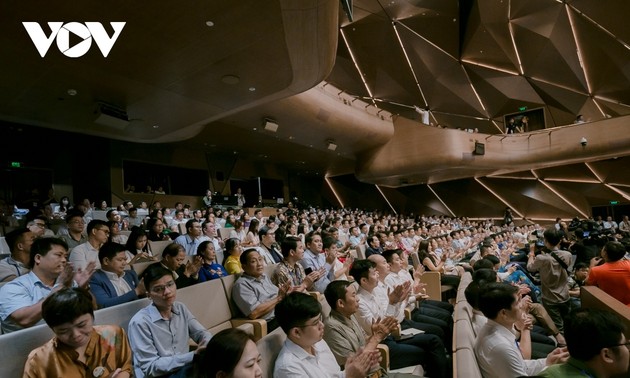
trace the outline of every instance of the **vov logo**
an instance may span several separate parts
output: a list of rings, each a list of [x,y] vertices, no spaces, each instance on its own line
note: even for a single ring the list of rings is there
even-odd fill
[[[66,56],[72,58],[76,58],[81,57],[88,52],[92,44],[92,39],[96,43],[103,56],[107,57],[117,39],[125,26],[126,22],[109,22],[114,31],[113,35],[110,37],[101,23],[97,22],[85,22],[85,24],[74,22],[62,23],[64,22],[48,22],[48,25],[51,30],[51,34],[47,37],[41,26],[36,22],[24,22],[22,23],[42,58],[46,56],[45,55],[55,39],[59,51]],[[72,46],[70,46],[70,32],[83,40]]]

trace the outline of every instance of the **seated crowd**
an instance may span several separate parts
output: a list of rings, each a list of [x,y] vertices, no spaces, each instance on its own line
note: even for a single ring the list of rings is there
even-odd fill
[[[266,320],[268,332],[280,327],[288,337],[274,367],[274,377],[363,377],[379,372],[378,343],[389,347],[391,369],[419,366],[427,377],[452,377],[453,307],[457,288],[466,271],[473,273],[473,282],[466,288],[466,298],[472,308],[477,338],[476,355],[483,377],[555,376],[576,366],[606,376],[592,360],[618,359],[620,347],[628,358],[621,327],[607,315],[580,310],[580,286],[595,285],[630,307],[630,262],[626,258],[626,234],[621,230],[594,241],[601,248],[590,253],[581,229],[570,232],[563,222],[545,229],[535,224],[524,226],[437,216],[411,218],[353,210],[293,209],[264,218],[258,209],[251,217],[242,210],[191,210],[179,202],[173,210],[156,205],[147,218],[137,217],[137,209],[127,200],[120,208],[107,210],[108,221],[90,218],[86,205],[65,209],[65,225],[56,236],[46,236],[46,217],[39,217],[5,236],[12,255],[0,261],[0,318],[3,334],[46,322],[56,335],[54,340],[31,352],[24,371],[29,377],[60,376],[59,372],[87,369],[95,376],[114,377],[261,376],[256,346],[247,334],[233,328],[212,336],[195,318],[183,303],[176,301],[178,289],[234,274],[238,275],[230,295],[241,317]],[[93,326],[93,310],[133,301],[147,296],[152,302],[131,318],[127,332],[116,326]],[[589,324],[609,323],[611,334],[603,335],[594,348],[585,348],[576,343],[576,334]],[[441,284],[449,288],[442,301],[428,299],[421,278],[426,271],[440,272]],[[168,242],[158,254],[149,247],[153,242]],[[322,300],[331,308],[323,313]],[[189,339],[198,345],[191,351]],[[102,356],[106,346],[113,352]],[[546,367],[567,362],[561,367]]]

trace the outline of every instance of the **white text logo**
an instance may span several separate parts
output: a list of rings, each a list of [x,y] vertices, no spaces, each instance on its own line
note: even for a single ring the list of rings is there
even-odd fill
[[[120,34],[126,22],[109,22],[114,31],[113,35],[110,37],[101,23],[97,22],[85,22],[85,24],[74,22],[65,23],[59,22],[48,22],[48,25],[51,30],[51,34],[47,37],[38,22],[23,22],[23,24],[40,55],[44,57],[55,39],[60,52],[66,56],[72,58],[77,58],[83,56],[90,48],[93,40],[95,41],[103,56],[107,57],[109,53]],[[71,47],[70,44],[70,32],[83,40]]]

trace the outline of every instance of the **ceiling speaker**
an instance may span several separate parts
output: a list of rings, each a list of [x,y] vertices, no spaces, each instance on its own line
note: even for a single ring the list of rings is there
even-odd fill
[[[479,142],[475,142],[475,148],[473,152],[474,155],[484,155],[485,153],[485,144]]]
[[[277,130],[279,126],[276,122],[276,121],[269,119],[265,119],[264,122],[264,129],[268,131],[275,132],[277,132]]]

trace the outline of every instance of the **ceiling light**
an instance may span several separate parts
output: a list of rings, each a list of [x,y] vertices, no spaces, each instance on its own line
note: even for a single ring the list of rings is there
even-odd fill
[[[252,92],[256,91],[256,88],[254,87],[249,87],[249,91]]]
[[[211,21],[206,21],[206,22],[205,24],[209,27],[213,27],[214,25],[215,24]]]
[[[277,132],[278,127],[279,127],[278,123],[274,120],[269,118],[265,118],[263,121],[264,129],[268,131],[275,132]]]
[[[74,89],[68,89],[67,91],[68,95],[73,96],[77,95],[78,92]]]
[[[155,129],[158,129],[160,126],[156,124],[156,125],[151,126]]]
[[[337,148],[337,144],[333,141],[335,140],[330,139],[326,141],[327,149],[332,150],[330,151],[335,151]]]

